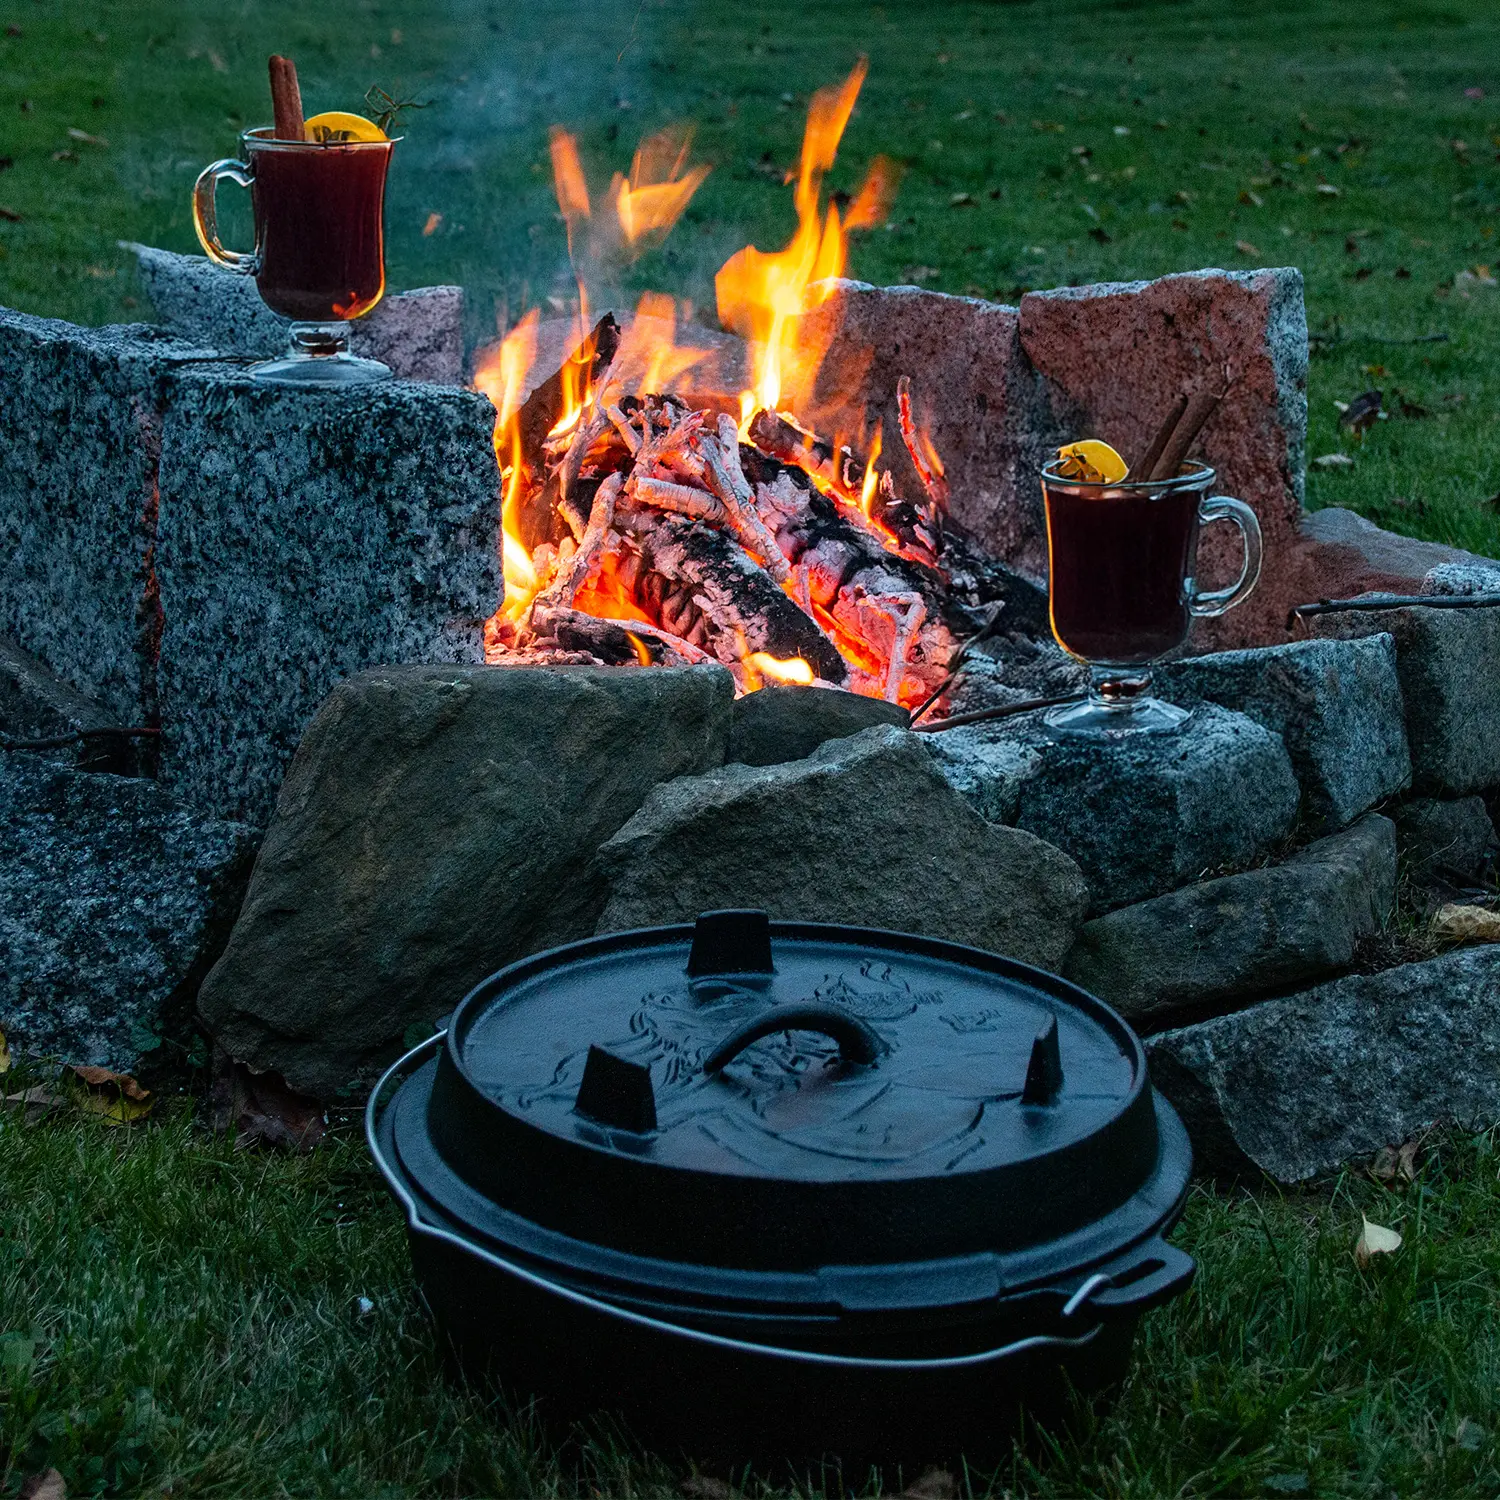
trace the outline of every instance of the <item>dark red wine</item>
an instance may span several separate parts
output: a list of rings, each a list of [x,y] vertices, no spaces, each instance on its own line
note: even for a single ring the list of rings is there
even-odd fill
[[[384,292],[383,237],[383,195],[390,150],[333,146],[263,150],[254,152],[253,203],[262,261],[256,280],[262,300],[276,312],[295,321],[322,322],[349,320],[370,311]]]
[[[1199,489],[1182,489],[1149,498],[1143,495],[1084,496],[1047,485],[1045,489],[1049,544],[1051,622],[1056,639],[1071,654],[1087,661],[1122,664],[1147,663],[1182,643],[1191,624],[1184,584],[1193,567],[1198,523]]]

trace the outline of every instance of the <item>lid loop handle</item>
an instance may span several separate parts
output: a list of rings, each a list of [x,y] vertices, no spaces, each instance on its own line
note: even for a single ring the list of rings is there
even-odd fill
[[[799,1030],[821,1033],[838,1041],[842,1060],[866,1065],[874,1063],[880,1055],[889,1050],[888,1046],[866,1021],[834,1006],[809,1003],[776,1007],[736,1029],[717,1046],[704,1062],[705,1073],[717,1073],[743,1050],[759,1039],[782,1031]]]

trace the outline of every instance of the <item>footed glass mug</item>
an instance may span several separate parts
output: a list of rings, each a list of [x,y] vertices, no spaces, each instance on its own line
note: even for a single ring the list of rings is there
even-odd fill
[[[243,160],[226,159],[213,163],[198,177],[193,194],[194,223],[201,245],[217,266],[254,278],[263,302],[291,322],[289,355],[251,369],[256,379],[278,383],[342,386],[390,378],[391,370],[379,361],[354,357],[349,351],[348,323],[372,310],[384,294],[383,221],[385,182],[395,140],[321,142],[276,140],[272,126],[246,131],[241,138]],[[214,190],[223,177],[251,190],[256,247],[249,253],[227,250],[218,239]]]
[[[1263,543],[1255,513],[1241,500],[1210,493],[1217,476],[1203,463],[1186,463],[1176,476],[1163,480],[1092,483],[1061,477],[1058,459],[1042,467],[1049,550],[1049,596],[1052,630],[1060,646],[1091,669],[1087,701],[1054,709],[1045,718],[1050,727],[1068,733],[1106,737],[1176,730],[1190,712],[1152,697],[1150,664],[1185,641],[1193,617],[1219,616],[1244,600],[1257,584]],[[1194,576],[1199,528],[1220,519],[1238,526],[1244,547],[1244,563],[1237,581],[1228,587],[1208,592],[1198,590]]]

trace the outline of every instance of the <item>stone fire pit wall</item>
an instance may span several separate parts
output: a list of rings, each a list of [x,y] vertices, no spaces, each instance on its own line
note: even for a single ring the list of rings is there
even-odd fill
[[[98,698],[119,723],[162,725],[159,779],[204,811],[264,825],[303,729],[333,685],[361,667],[392,661],[477,662],[483,659],[482,624],[501,598],[497,473],[491,447],[493,411],[486,398],[466,390],[401,381],[346,396],[258,386],[237,365],[144,326],[93,330],[0,311],[0,564],[0,628],[73,686]]]

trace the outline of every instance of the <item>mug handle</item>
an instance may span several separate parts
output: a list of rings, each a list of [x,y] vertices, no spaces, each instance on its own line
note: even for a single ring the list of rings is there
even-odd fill
[[[1219,520],[1229,521],[1239,529],[1244,547],[1244,564],[1237,580],[1226,588],[1200,592],[1195,587],[1188,599],[1190,614],[1199,617],[1220,616],[1240,603],[1256,587],[1262,563],[1262,536],[1256,515],[1251,507],[1239,499],[1221,495],[1208,497],[1200,506],[1199,521],[1200,527]]]
[[[234,159],[222,159],[208,166],[198,177],[193,192],[193,217],[197,236],[208,257],[217,265],[238,274],[253,275],[260,269],[259,245],[252,253],[235,252],[224,247],[218,238],[216,217],[215,192],[218,181],[226,177],[245,189],[251,186],[253,172],[249,165]]]

